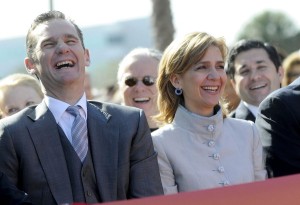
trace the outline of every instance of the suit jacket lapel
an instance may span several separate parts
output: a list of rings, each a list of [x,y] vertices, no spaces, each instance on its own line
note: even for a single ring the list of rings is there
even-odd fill
[[[92,104],[88,103],[87,109],[88,111],[88,126],[89,140],[94,167],[100,196],[105,201],[109,201],[113,200],[117,198],[117,194],[115,190],[117,190],[117,177],[118,149],[119,129],[117,125],[109,123],[109,121],[112,116],[108,113],[100,109],[96,106]]]
[[[250,110],[246,107],[242,101],[241,101],[237,109],[236,110],[236,118],[248,120],[255,122],[255,117]]]
[[[55,199],[58,204],[62,203],[71,202],[73,199],[71,187],[67,166],[64,158],[64,154],[59,135],[57,124],[52,114],[44,102],[43,102],[36,107],[36,112],[31,113],[30,118],[35,121],[29,128],[29,130],[33,143],[35,147],[49,185],[51,191]]]

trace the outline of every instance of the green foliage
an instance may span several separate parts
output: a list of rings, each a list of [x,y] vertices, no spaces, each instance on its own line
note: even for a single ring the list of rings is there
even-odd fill
[[[256,16],[247,24],[242,29],[238,36],[238,40],[243,39],[255,39],[264,41],[272,44],[284,50],[289,53],[299,48],[300,46],[300,39],[295,37],[299,36],[300,31],[295,25],[293,21],[286,15],[284,13],[278,12],[266,11]]]

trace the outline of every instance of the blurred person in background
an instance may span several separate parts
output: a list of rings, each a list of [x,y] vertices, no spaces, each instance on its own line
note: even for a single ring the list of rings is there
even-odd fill
[[[235,110],[239,104],[240,102],[240,97],[236,94],[235,90],[232,85],[230,81],[231,80],[228,80],[227,79],[224,92],[221,98],[222,102],[223,100],[224,105],[229,113]],[[230,78],[227,76],[228,79]]]
[[[42,100],[44,96],[42,92],[40,84],[38,80],[34,77],[27,74],[20,73],[16,73],[8,76],[0,80],[0,112],[1,118],[9,116],[17,112],[30,105],[39,104]]]
[[[241,100],[236,110],[232,111],[229,116],[235,118],[250,120],[254,122],[258,112],[258,106],[266,96],[276,89],[280,88],[283,75],[283,69],[281,65],[281,58],[274,46],[264,42],[256,40],[241,40],[234,45],[231,49],[228,56],[227,63],[225,67],[226,71],[230,78],[231,83]]]
[[[225,88],[227,77],[224,69],[227,47],[223,38],[216,38],[206,33],[200,32],[193,32],[180,39],[173,41],[164,52],[160,63],[157,82],[158,90],[158,103],[159,113],[155,118],[166,125],[151,133],[155,149],[158,153],[158,158],[160,173],[165,194],[207,189],[262,180],[266,178],[262,154],[262,147],[257,130],[253,122],[226,117],[226,112],[219,100]]]
[[[282,82],[282,86],[286,86],[293,82],[296,78],[300,76],[300,50],[299,50],[290,54],[284,59],[282,64],[284,69],[284,76]]]
[[[94,98],[92,86],[92,82],[91,77],[89,72],[86,72],[85,75],[84,87],[87,99],[89,100],[93,100]]]
[[[119,64],[118,74],[117,74],[119,89],[119,93],[122,99],[122,104],[139,108],[144,110],[151,131],[157,130],[158,125],[153,118],[154,115],[158,114],[157,103],[157,89],[155,85],[156,80],[158,71],[158,67],[162,54],[160,51],[154,49],[144,48],[136,48],[131,51],[123,58]]]

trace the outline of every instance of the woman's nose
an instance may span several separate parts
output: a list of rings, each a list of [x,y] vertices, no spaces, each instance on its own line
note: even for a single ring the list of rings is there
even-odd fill
[[[215,79],[219,78],[219,74],[215,68],[211,68],[213,69],[210,69],[210,73],[208,75],[208,79]]]

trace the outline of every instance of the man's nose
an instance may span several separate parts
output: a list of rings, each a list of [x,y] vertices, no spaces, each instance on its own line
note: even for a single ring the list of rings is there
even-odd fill
[[[69,47],[66,43],[62,42],[57,44],[57,49],[56,49],[59,54],[69,53],[68,52],[70,51]]]
[[[256,69],[252,69],[251,74],[250,76],[252,80],[256,80],[256,79],[260,78],[261,74],[261,72],[260,72]]]

